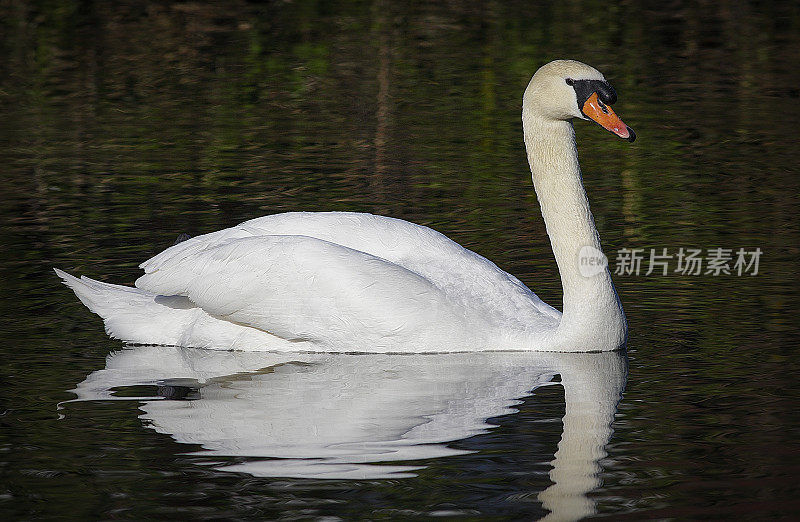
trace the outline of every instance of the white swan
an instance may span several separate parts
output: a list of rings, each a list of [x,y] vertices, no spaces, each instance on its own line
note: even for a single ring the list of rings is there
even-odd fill
[[[516,278],[432,229],[396,219],[359,213],[287,213],[258,218],[234,227],[190,239],[171,247],[141,265],[145,272],[133,288],[98,282],[55,271],[88,308],[103,318],[109,335],[129,342],[225,349],[290,351],[411,352],[502,350],[567,351],[609,351],[623,346],[627,330],[624,314],[607,268],[588,272],[581,270],[581,254],[602,256],[600,242],[582,182],[571,119],[591,119],[621,137],[632,141],[636,136],[609,108],[617,96],[600,72],[580,62],[561,60],[548,63],[536,72],[524,93],[522,117],[524,137],[534,184],[563,284],[563,314],[542,301]]]

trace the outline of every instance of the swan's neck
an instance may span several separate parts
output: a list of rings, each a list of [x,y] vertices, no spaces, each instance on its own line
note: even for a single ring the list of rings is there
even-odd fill
[[[523,111],[523,123],[526,147],[534,185],[560,274],[563,288],[563,313],[556,337],[572,345],[564,347],[574,351],[577,343],[590,350],[605,350],[617,348],[624,343],[626,332],[625,318],[607,267],[593,272],[587,258],[583,254],[602,251],[599,237],[583,185],[577,154],[574,131],[570,122],[541,118],[531,111]]]

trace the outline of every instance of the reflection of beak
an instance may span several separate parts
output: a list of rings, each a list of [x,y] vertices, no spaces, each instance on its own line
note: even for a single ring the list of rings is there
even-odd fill
[[[596,91],[586,101],[581,109],[583,114],[618,136],[631,142],[635,141],[636,135],[633,130],[624,123],[621,120],[608,105],[604,104],[599,100]]]

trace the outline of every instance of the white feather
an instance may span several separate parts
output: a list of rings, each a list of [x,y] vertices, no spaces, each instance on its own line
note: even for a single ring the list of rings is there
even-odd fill
[[[358,213],[288,213],[263,217],[179,243],[141,264],[145,272],[131,289],[57,272],[91,310],[103,317],[110,335],[127,341],[223,349],[388,352],[469,351],[486,350],[599,351],[618,349],[627,336],[625,318],[607,268],[588,276],[580,272],[578,256],[585,246],[600,251],[599,238],[582,184],[570,118],[581,117],[574,92],[564,78],[602,79],[601,73],[579,62],[556,61],[542,67],[533,77],[523,99],[523,127],[533,178],[564,287],[564,315],[545,303],[515,277],[430,228],[392,218]]]

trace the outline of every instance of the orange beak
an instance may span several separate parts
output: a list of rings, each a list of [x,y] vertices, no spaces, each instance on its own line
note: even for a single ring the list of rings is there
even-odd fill
[[[611,107],[603,103],[599,100],[596,91],[587,99],[582,108],[583,114],[599,124],[604,128],[622,138],[632,142],[635,140],[636,136],[632,129],[625,124],[614,112]]]

